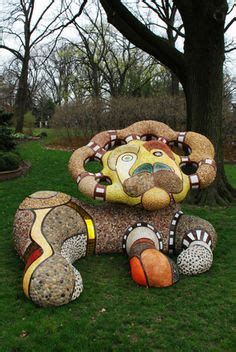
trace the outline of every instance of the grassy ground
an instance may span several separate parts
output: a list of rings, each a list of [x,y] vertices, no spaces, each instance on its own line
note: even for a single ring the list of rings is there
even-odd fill
[[[76,264],[82,274],[85,288],[80,298],[71,304],[57,308],[44,309],[37,307],[24,297],[22,290],[22,278],[23,266],[12,246],[12,223],[14,214],[19,204],[25,196],[38,190],[56,190],[78,196],[76,186],[67,173],[67,164],[70,154],[69,152],[43,150],[38,142],[31,142],[20,145],[22,156],[32,162],[32,169],[26,177],[6,182],[0,183],[0,198],[1,202],[0,213],[0,270],[1,274],[0,291],[0,352],[65,351],[195,351],[235,351],[236,346],[233,339],[235,318],[233,290],[235,293],[235,266],[235,249],[236,207],[211,209],[184,206],[184,212],[201,216],[213,223],[219,235],[219,240],[214,259],[214,264],[210,271],[198,277],[183,277],[175,286],[164,289],[148,289],[136,286],[129,276],[129,267],[127,258],[121,255],[96,256],[83,259]],[[226,170],[232,183],[236,186],[236,167],[228,165]]]

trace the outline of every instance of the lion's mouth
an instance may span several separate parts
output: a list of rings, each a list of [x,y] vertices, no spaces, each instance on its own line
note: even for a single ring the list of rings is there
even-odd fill
[[[131,177],[125,180],[123,184],[124,191],[130,196],[136,197],[141,195],[150,189],[154,187],[158,187],[163,189],[169,193],[180,193],[183,188],[183,183],[180,177],[176,174],[172,168],[165,164],[160,163],[152,164],[147,163],[141,165],[135,169]]]

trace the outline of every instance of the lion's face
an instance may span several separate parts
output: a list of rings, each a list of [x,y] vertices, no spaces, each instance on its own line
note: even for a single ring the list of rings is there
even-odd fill
[[[179,165],[181,160],[179,156],[172,151],[167,145],[162,142],[154,140],[149,142],[138,140],[132,140],[128,144],[119,146],[112,150],[105,153],[102,158],[103,166],[102,174],[110,178],[113,184],[107,186],[106,195],[106,200],[119,202],[132,205],[142,204],[145,209],[150,210],[156,210],[169,205],[172,201],[179,202],[185,198],[190,188],[189,178],[181,170]]]

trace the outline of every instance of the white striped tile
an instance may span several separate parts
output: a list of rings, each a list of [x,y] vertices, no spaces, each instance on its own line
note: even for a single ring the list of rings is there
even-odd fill
[[[194,236],[192,232],[191,232],[186,235],[193,241],[195,240]]]
[[[187,248],[189,246],[189,242],[185,239],[183,241],[183,246],[184,244]]]
[[[105,193],[105,189],[98,187],[96,189],[97,194],[98,193]]]
[[[202,231],[200,230],[196,230],[197,238],[199,241],[201,236]]]

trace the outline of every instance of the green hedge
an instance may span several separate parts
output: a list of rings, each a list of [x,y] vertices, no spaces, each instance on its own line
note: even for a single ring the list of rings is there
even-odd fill
[[[3,171],[14,170],[18,168],[20,163],[22,159],[21,159],[20,155],[14,152],[9,152],[3,153],[5,152],[0,152],[0,171]]]

